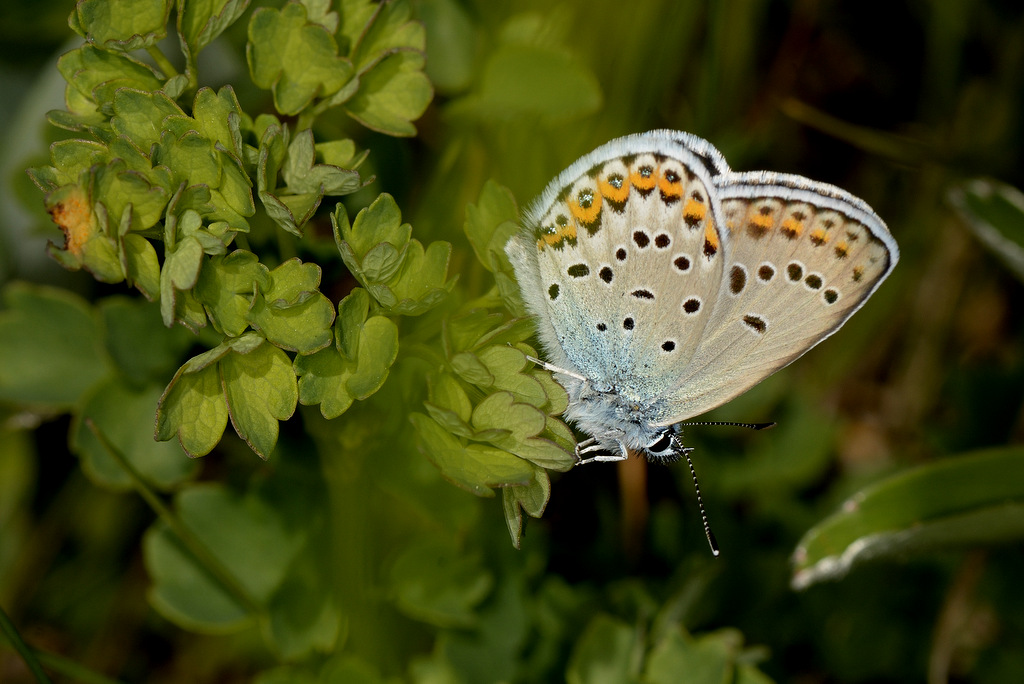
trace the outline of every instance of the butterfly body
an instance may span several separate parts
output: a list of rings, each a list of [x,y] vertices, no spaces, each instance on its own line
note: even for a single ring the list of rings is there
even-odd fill
[[[556,177],[528,212],[523,228],[505,245],[527,307],[535,318],[548,365],[570,396],[565,416],[593,438],[576,448],[581,460],[617,460],[636,450],[658,460],[673,460],[683,454],[676,425],[734,398],[835,332],[871,295],[897,262],[899,250],[884,224],[864,202],[838,188],[792,175],[767,172],[734,173],[710,142],[676,131],[654,131],[611,141],[583,157]]]

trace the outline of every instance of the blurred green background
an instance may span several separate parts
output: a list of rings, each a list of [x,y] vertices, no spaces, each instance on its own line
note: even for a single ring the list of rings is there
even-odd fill
[[[1012,188],[1024,186],[1024,9],[1016,2],[951,0],[670,2],[418,0],[412,4],[427,33],[428,72],[437,93],[411,140],[360,132],[377,181],[345,203],[355,210],[383,191],[393,194],[419,240],[450,240],[460,302],[470,301],[491,287],[462,232],[467,208],[490,178],[510,188],[522,208],[563,167],[611,137],[662,127],[691,131],[718,146],[735,170],[772,169],[836,184],[865,199],[888,224],[902,251],[894,274],[841,332],[743,397],[712,413],[709,419],[779,422],[770,433],[694,427],[686,431],[722,557],[709,557],[686,466],[593,465],[556,476],[545,516],[527,522],[521,550],[512,549],[497,499],[479,499],[448,484],[413,446],[407,412],[421,409],[423,379],[414,363],[398,368],[379,400],[358,404],[331,426],[310,413],[290,420],[269,463],[259,462],[234,435],[196,465],[198,482],[257,483],[292,516],[331,516],[330,548],[322,549],[341,616],[337,632],[306,651],[268,648],[258,626],[209,635],[155,609],[141,539],[155,516],[137,495],[97,486],[67,444],[72,419],[8,401],[0,405],[0,604],[30,645],[121,681],[397,681],[442,682],[555,681],[1024,682],[1024,557],[1019,522],[1022,482],[990,523],[994,545],[976,528],[915,548],[886,547],[884,559],[855,567],[845,578],[793,591],[791,556],[802,537],[857,491],[896,473],[988,448],[1019,444],[1024,436],[1024,293],[1018,260],[1024,215]],[[127,290],[64,271],[44,255],[45,242],[61,240],[23,169],[46,162],[46,145],[56,137],[43,114],[62,105],[63,84],[52,60],[75,43],[66,23],[70,3],[11,0],[0,7],[0,278],[65,287],[93,302]],[[234,86],[248,112],[269,108],[269,97],[249,84],[244,54],[246,16],[204,55],[202,83]],[[12,649],[0,646],[0,681],[32,681]],[[969,470],[951,486],[987,491],[1001,476]],[[319,123],[323,136],[352,127],[340,113]],[[325,290],[341,268],[324,262]],[[686,644],[672,650],[661,637],[671,632]],[[299,491],[308,509],[288,508]],[[991,223],[1005,239],[985,239]]]

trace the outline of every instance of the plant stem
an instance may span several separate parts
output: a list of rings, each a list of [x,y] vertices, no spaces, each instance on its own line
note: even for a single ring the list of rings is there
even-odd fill
[[[164,76],[168,78],[178,75],[178,72],[161,50],[155,46],[146,47],[147,52],[154,61],[159,69],[163,72]]]
[[[18,631],[3,609],[0,607],[0,629],[14,648],[19,654],[35,677],[37,682],[44,684],[49,684],[51,680],[48,678],[34,652],[22,639]]]
[[[41,662],[54,672],[64,676],[69,679],[82,684],[122,684],[119,680],[113,679],[92,670],[72,660],[55,654],[36,650],[35,653]]]
[[[250,613],[256,616],[263,615],[263,609],[231,572],[182,521],[149,486],[138,472],[125,457],[106,437],[91,419],[87,419],[86,424],[108,452],[129,475],[135,488],[140,495],[165,523],[200,564],[224,589]]]

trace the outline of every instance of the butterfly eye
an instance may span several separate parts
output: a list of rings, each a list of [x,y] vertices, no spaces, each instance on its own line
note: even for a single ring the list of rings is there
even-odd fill
[[[648,444],[644,449],[652,456],[663,456],[674,455],[674,433],[669,429],[657,434],[654,441]]]

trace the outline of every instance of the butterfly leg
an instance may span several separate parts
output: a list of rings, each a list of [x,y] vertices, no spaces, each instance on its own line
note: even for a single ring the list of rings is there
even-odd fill
[[[583,465],[594,462],[614,462],[624,460],[628,458],[628,452],[624,444],[618,443],[619,453],[610,452],[595,438],[592,437],[576,445],[575,453],[577,460],[576,465]]]
[[[553,373],[575,378],[583,382],[588,381],[585,377],[579,374],[559,367],[532,356],[526,355],[527,360]]]

